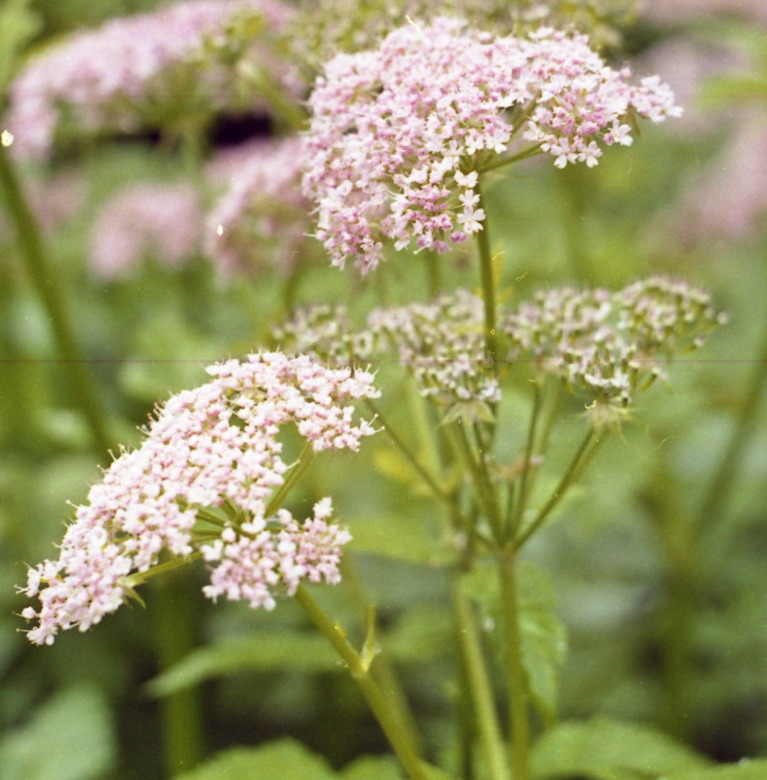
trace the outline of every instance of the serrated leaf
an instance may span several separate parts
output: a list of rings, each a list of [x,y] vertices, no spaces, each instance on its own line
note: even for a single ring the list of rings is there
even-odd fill
[[[58,694],[46,701],[38,710],[33,720],[6,734],[0,742],[0,780],[87,780],[106,776],[113,768],[115,756],[115,742],[106,702],[98,690],[85,686],[77,686]]]
[[[314,672],[336,669],[339,661],[323,636],[293,631],[263,632],[245,637],[224,640],[195,650],[148,683],[150,694],[157,696],[164,696],[195,685],[207,679],[246,670],[268,671],[275,669],[295,669]]]
[[[236,748],[224,751],[195,770],[177,776],[177,780],[244,780],[255,777],[259,780],[284,780],[288,778],[311,778],[311,780],[338,780],[339,776],[327,764],[323,758],[313,753],[297,741],[290,739],[282,739],[254,748]]]
[[[767,759],[744,759],[735,764],[712,767],[707,769],[685,770],[664,775],[663,780],[764,780],[767,776]]]
[[[692,771],[696,780],[702,776],[698,773],[709,765],[707,760],[667,736],[648,727],[600,718],[589,721],[564,723],[547,732],[535,745],[531,763],[533,776],[537,778],[580,776],[597,780],[637,780],[641,778],[661,778],[679,770]]]
[[[424,563],[434,556],[438,546],[437,540],[428,527],[421,521],[405,515],[389,515],[384,517],[374,518],[356,519],[349,523],[352,540],[352,549],[416,563]]]

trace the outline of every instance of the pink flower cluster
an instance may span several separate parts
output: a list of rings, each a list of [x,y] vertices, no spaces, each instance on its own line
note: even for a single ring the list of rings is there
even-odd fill
[[[262,142],[250,149],[240,168],[232,174],[230,186],[207,218],[205,250],[218,267],[227,274],[271,268],[285,274],[292,272],[307,253],[308,214],[311,207],[301,193],[300,184],[301,166],[300,141],[294,137],[279,141]]]
[[[268,510],[268,498],[283,484],[289,467],[283,460],[278,435],[282,426],[292,422],[314,450],[359,448],[360,439],[375,432],[368,420],[355,421],[352,400],[378,396],[368,372],[327,368],[308,357],[273,352],[250,355],[245,363],[233,360],[207,368],[214,379],[198,388],[175,395],[158,411],[140,448],[122,453],[105,472],[102,482],[91,488],[88,503],[77,508],[75,521],[67,528],[57,561],[47,561],[29,570],[25,594],[40,598],[40,608],[26,607],[21,616],[39,624],[28,632],[30,642],[51,645],[59,630],[76,627],[83,632],[120,606],[144,574],[157,564],[163,549],[175,556],[190,556],[197,548],[209,562],[219,563],[205,592],[211,598],[247,599],[252,606],[272,607],[279,587],[292,594],[301,580],[337,582],[339,556],[350,535],[328,522],[333,509],[328,498],[315,505],[313,516],[301,524],[286,510]]]
[[[199,252],[202,241],[203,212],[197,193],[191,185],[183,184],[140,183],[119,191],[102,206],[91,231],[88,258],[90,269],[95,276],[107,280],[124,278],[146,258],[151,258],[168,267],[178,267]]]
[[[363,273],[374,269],[382,258],[383,239],[393,239],[396,250],[410,246],[442,252],[482,229],[485,214],[479,202],[478,175],[487,163],[508,151],[517,136],[553,156],[558,167],[577,162],[595,165],[601,154],[600,144],[631,144],[627,115],[638,114],[656,123],[679,113],[670,90],[655,77],[643,79],[637,87],[628,83],[629,70],[614,71],[589,47],[586,37],[542,29],[527,38],[497,37],[469,30],[461,20],[440,18],[427,26],[407,25],[389,34],[377,50],[335,56],[318,79],[310,101],[313,117],[305,142],[307,157],[304,191],[318,206],[317,237],[324,243],[337,267],[350,258]]]
[[[131,132],[146,124],[156,125],[159,118],[173,119],[182,104],[192,102],[196,111],[221,109],[242,98],[239,82],[220,57],[214,56],[216,47],[225,47],[228,28],[240,15],[263,20],[271,32],[284,25],[291,11],[278,0],[187,0],[151,12],[113,20],[96,30],[79,32],[68,41],[33,60],[11,86],[8,126],[15,138],[13,149],[21,155],[42,157],[48,153],[62,121],[73,121],[81,132]],[[267,53],[251,46],[248,54],[258,64],[273,70],[276,64]],[[212,50],[203,52],[205,45]]]

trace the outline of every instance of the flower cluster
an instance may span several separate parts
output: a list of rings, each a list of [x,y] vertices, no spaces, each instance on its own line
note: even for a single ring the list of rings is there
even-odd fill
[[[659,276],[631,285],[616,293],[601,289],[579,290],[566,287],[537,294],[535,303],[524,304],[504,318],[503,327],[509,346],[511,360],[529,360],[563,380],[570,389],[594,400],[588,412],[594,425],[618,423],[638,390],[664,374],[660,363],[672,354],[701,346],[704,334],[726,319],[712,306],[709,294],[681,282]]]
[[[468,404],[487,406],[500,400],[499,382],[487,368],[484,335],[484,311],[482,299],[460,288],[455,294],[441,296],[429,303],[415,303],[401,307],[374,310],[369,314],[365,328],[354,329],[345,308],[320,305],[297,311],[292,319],[274,331],[275,338],[282,347],[315,355],[321,359],[344,363],[375,362],[397,362],[405,367],[416,381],[420,393],[442,407],[457,413]]]
[[[484,334],[484,307],[481,299],[465,290],[458,290],[455,295],[444,295],[427,304],[416,303],[400,308],[374,311],[367,321],[377,343],[382,343],[387,336],[401,362],[414,377],[422,395],[456,414],[469,405],[476,409],[476,404],[487,405],[500,401],[500,389],[497,378],[488,370]]]
[[[146,125],[154,127],[187,115],[238,107],[252,108],[258,96],[258,86],[246,82],[241,63],[246,57],[251,70],[268,69],[273,79],[286,81],[285,65],[278,64],[264,42],[268,37],[252,35],[260,26],[273,35],[285,25],[291,10],[277,0],[186,0],[151,12],[109,21],[97,30],[83,31],[32,61],[11,86],[8,126],[15,138],[14,149],[18,154],[41,157],[48,153],[61,127],[72,122],[80,132],[132,132]],[[229,40],[240,27],[249,40],[246,52]]]
[[[205,243],[206,252],[220,269],[228,274],[270,268],[287,275],[294,271],[299,263],[305,260],[308,253],[307,241],[309,204],[301,194],[300,185],[301,161],[299,140],[290,138],[282,141],[262,142],[251,149],[241,168],[232,175],[230,187],[214,207],[207,220]]]
[[[46,561],[29,571],[25,594],[40,598],[40,608],[26,607],[21,616],[39,623],[27,635],[34,644],[51,644],[59,630],[77,626],[82,632],[118,608],[165,551],[174,556],[189,556],[197,549],[210,563],[218,563],[205,595],[247,600],[253,606],[271,607],[280,588],[291,594],[301,580],[337,582],[339,553],[349,534],[328,523],[332,510],[329,498],[317,503],[312,517],[301,523],[286,510],[268,505],[274,491],[284,485],[290,467],[281,458],[280,428],[291,422],[313,450],[358,448],[361,438],[375,432],[369,421],[354,419],[353,400],[377,395],[369,372],[328,369],[306,356],[291,357],[275,352],[251,355],[246,362],[230,361],[207,368],[214,379],[199,388],[174,395],[157,413],[140,448],[122,453],[107,470],[101,483],[92,487],[87,504],[77,508],[75,522],[68,527],[56,561]]]
[[[91,232],[88,259],[89,266],[95,276],[108,280],[124,278],[146,258],[151,258],[168,267],[178,267],[199,252],[202,239],[203,212],[197,193],[192,186],[182,183],[172,184],[142,183],[126,187],[115,194],[100,209]]]
[[[600,145],[632,143],[627,116],[636,114],[657,122],[680,113],[668,88],[653,76],[632,87],[628,70],[614,71],[589,46],[585,37],[542,29],[526,38],[492,36],[467,29],[464,22],[440,17],[427,27],[410,23],[388,35],[377,50],[335,56],[318,79],[310,101],[313,117],[305,141],[307,156],[304,191],[318,206],[317,237],[325,244],[334,265],[342,266],[349,257],[363,273],[374,269],[382,258],[383,239],[389,238],[399,250],[410,246],[442,252],[482,229],[485,214],[480,202],[478,172],[495,156],[504,154],[519,135],[536,149],[553,155],[559,167],[578,162],[595,165],[601,154]]]

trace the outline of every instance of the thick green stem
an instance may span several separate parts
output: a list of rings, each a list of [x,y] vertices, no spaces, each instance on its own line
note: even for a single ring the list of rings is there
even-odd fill
[[[152,604],[152,616],[155,629],[155,649],[160,670],[165,670],[182,659],[194,646],[193,628],[194,612],[190,596],[191,578],[188,570],[180,570],[153,583],[155,598]],[[201,702],[198,686],[165,696],[160,701],[166,771],[169,777],[191,770],[201,761],[204,755],[204,734]]]
[[[718,467],[709,485],[709,489],[698,513],[695,535],[699,539],[715,526],[727,501],[739,470],[743,454],[754,432],[754,420],[764,397],[764,387],[767,380],[767,329],[749,384],[747,392],[738,412],[729,442],[721,457]]]
[[[485,223],[482,229],[476,234],[479,252],[480,262],[481,281],[484,305],[484,323],[486,355],[489,362],[491,371],[496,372],[497,345],[495,284],[488,230],[488,217],[484,197],[478,185],[477,190],[479,197],[479,208],[485,211]]]
[[[582,471],[588,461],[593,455],[599,445],[604,438],[598,439],[592,443],[595,435],[593,429],[589,428],[565,473],[555,489],[529,526],[519,533],[515,546],[518,551],[532,535],[536,532],[559,502]]]
[[[92,376],[87,367],[87,362],[74,334],[69,311],[65,301],[63,287],[48,258],[39,226],[25,199],[22,188],[6,148],[0,142],[0,187],[4,194],[7,211],[15,226],[21,256],[27,271],[47,313],[61,359],[67,370],[75,390],[81,411],[90,429],[95,447],[101,457],[109,450],[112,443],[108,430],[106,414]]]
[[[467,596],[461,592],[459,581],[454,581],[452,593],[455,617],[461,651],[465,667],[477,723],[477,729],[486,758],[489,776],[493,780],[509,780],[510,776],[506,756],[506,751],[498,718],[488,672],[482,650],[475,619]]]
[[[415,780],[427,780],[427,775],[415,745],[415,741],[395,714],[388,698],[379,688],[362,658],[348,640],[344,631],[338,623],[334,622],[310,596],[304,588],[298,587],[295,597],[313,623],[328,640],[344,662],[345,667],[357,684],[385,734],[395,753],[409,776]]]
[[[510,549],[500,555],[498,560],[504,620],[505,642],[505,661],[508,692],[510,734],[511,740],[510,754],[514,780],[529,780],[529,750],[530,732],[528,716],[528,685],[522,658],[522,634],[520,624],[516,576],[516,561],[514,551]]]

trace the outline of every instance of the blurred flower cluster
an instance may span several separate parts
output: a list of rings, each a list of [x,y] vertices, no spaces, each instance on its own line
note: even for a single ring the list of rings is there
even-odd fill
[[[311,256],[314,243],[307,240],[310,224],[310,205],[302,195],[300,186],[301,166],[300,141],[296,138],[250,143],[238,170],[232,173],[228,188],[208,216],[204,246],[206,253],[224,274],[271,269],[284,276],[293,273]]]
[[[18,155],[42,157],[50,153],[55,141],[75,128],[79,134],[134,132],[143,128],[174,127],[180,134],[184,125],[196,126],[220,110],[251,110],[264,100],[264,87],[276,83],[290,95],[299,92],[292,69],[271,50],[270,40],[277,36],[291,14],[290,7],[274,0],[188,0],[150,12],[108,21],[99,29],[81,32],[41,53],[28,64],[11,86],[7,125],[15,140],[13,148]]]

